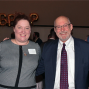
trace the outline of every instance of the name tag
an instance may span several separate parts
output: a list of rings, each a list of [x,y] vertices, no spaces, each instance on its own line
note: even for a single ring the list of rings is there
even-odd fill
[[[29,54],[36,54],[36,50],[34,49],[28,49]]]

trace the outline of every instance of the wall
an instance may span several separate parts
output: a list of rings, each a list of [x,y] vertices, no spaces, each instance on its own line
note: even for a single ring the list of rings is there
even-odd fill
[[[37,31],[38,32],[40,33],[40,38],[44,41],[46,41],[51,28],[53,27],[32,27],[31,37],[30,38],[32,39],[33,32]],[[89,33],[89,28],[74,28],[73,31],[73,36],[77,38],[79,38],[85,40],[86,37]],[[5,37],[9,37],[10,38],[11,33],[13,30],[13,28],[12,27],[8,27],[4,26],[6,27],[0,27],[0,41],[2,41]]]
[[[38,21],[34,22],[33,25],[47,25],[45,26],[53,25],[53,23],[56,17],[58,17],[60,15],[64,15],[69,17],[71,21],[74,26],[89,26],[89,10],[88,12],[89,5],[89,1],[77,0],[79,1],[74,0],[76,1],[72,0],[73,1],[66,0],[60,1],[62,0],[57,1],[59,0],[32,0],[34,1],[28,0],[12,0],[14,1],[10,0],[0,0],[0,13],[5,13],[6,15],[11,14],[13,14],[17,12],[21,12],[24,13],[29,16],[30,13],[34,13],[34,12],[38,14],[39,16],[39,17]],[[53,27],[40,27],[36,26],[38,27],[32,27],[32,32],[31,37],[32,39],[32,35],[34,31],[38,31],[40,32],[40,36],[44,42],[47,38],[47,34],[48,36],[50,29]],[[73,36],[78,38],[85,39],[86,35],[88,35],[89,33],[89,28],[74,28],[73,32]],[[0,42],[3,38],[8,37],[10,37],[10,35],[13,29],[11,28],[13,27],[2,26],[4,27],[0,26]]]

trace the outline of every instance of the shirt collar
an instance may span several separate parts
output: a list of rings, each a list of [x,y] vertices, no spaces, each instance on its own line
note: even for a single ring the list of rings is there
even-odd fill
[[[72,36],[70,36],[70,38],[65,42],[66,46],[66,48],[68,48],[72,46],[72,47],[74,51],[74,40]],[[63,42],[59,39],[58,45],[58,49],[61,49],[63,45]]]

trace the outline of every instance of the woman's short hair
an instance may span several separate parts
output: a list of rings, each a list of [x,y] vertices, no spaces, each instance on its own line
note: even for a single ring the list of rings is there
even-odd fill
[[[29,18],[27,18],[29,17],[24,14],[19,14],[17,15],[16,16],[13,23],[13,27],[15,27],[15,26],[18,22],[20,20],[27,20],[28,21],[30,26],[31,26],[31,23]]]

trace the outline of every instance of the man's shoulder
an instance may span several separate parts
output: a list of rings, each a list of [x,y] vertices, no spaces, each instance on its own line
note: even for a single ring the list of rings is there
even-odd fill
[[[74,38],[74,42],[82,43],[86,43],[85,44],[89,43],[89,42],[86,42],[85,40],[77,38]]]
[[[39,37],[37,40],[38,41],[42,41]]]
[[[78,38],[74,38],[74,43],[75,45],[79,45],[81,47],[85,47],[83,48],[89,47],[89,42],[83,40]]]
[[[57,40],[53,40],[49,42],[49,41],[44,44],[44,48],[48,48],[46,49],[56,47],[58,46],[58,38]]]

